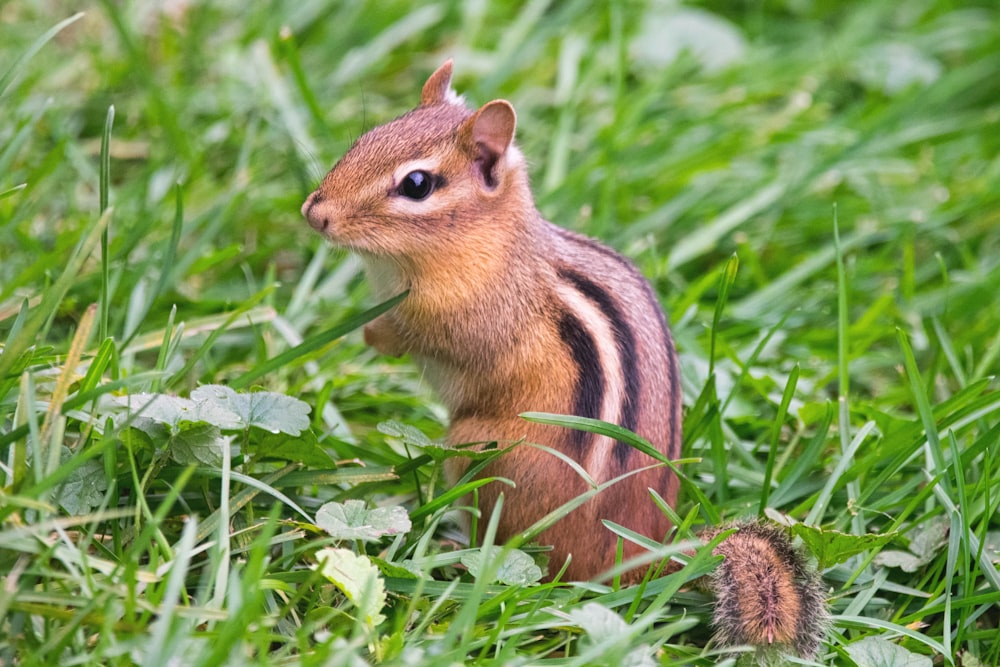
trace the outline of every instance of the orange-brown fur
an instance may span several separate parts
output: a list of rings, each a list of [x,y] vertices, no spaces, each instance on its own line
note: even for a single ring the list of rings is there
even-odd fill
[[[579,358],[587,349],[587,333],[605,373],[601,407],[624,404],[626,388],[640,388],[632,397],[636,431],[670,457],[679,457],[680,399],[676,359],[663,317],[647,283],[627,261],[597,242],[560,229],[541,218],[534,205],[523,159],[512,142],[515,120],[512,106],[498,99],[473,112],[452,99],[450,60],[426,81],[418,108],[360,138],[307,200],[302,210],[313,226],[363,257],[376,295],[385,298],[409,288],[409,297],[365,328],[365,340],[386,355],[411,354],[449,408],[451,415],[450,444],[525,441],[547,445],[574,458],[600,483],[656,461],[632,449],[614,456],[609,438],[587,435],[585,444],[570,430],[526,422],[517,416],[525,410],[572,414],[583,380]],[[605,518],[660,541],[671,527],[646,490],[651,487],[673,504],[678,480],[662,466],[628,478],[585,504],[540,536],[539,542],[555,546],[550,560],[554,571],[572,554],[567,579],[591,579],[613,565],[616,539],[599,521]],[[588,488],[566,463],[534,447],[518,447],[493,462],[485,474],[512,479],[517,488],[492,483],[481,490],[480,507],[488,515],[501,490],[506,497],[497,539],[507,539]],[[447,183],[424,201],[411,201],[398,195],[399,181],[409,170],[425,168]],[[609,323],[597,321],[603,308],[613,309],[630,333],[633,368],[620,359]],[[573,279],[612,304],[581,295]],[[626,558],[640,550],[626,542]],[[636,378],[620,379],[629,369]]]
[[[450,60],[427,79],[418,108],[360,138],[303,204],[303,213],[315,229],[362,256],[376,297],[387,298],[409,288],[407,299],[365,327],[365,341],[386,355],[411,354],[451,411],[450,444],[538,442],[569,456],[599,484],[654,461],[609,439],[525,421],[517,416],[526,410],[570,414],[583,410],[620,417],[670,458],[680,455],[680,401],[677,362],[668,330],[651,288],[628,261],[597,242],[559,228],[544,220],[535,208],[522,156],[512,142],[516,117],[509,103],[497,99],[472,112],[452,96]],[[821,583],[781,531],[758,524],[741,524],[715,551],[726,558],[712,579],[718,598],[715,620],[722,643],[785,647],[807,657],[816,654],[826,620]],[[649,499],[647,488],[655,489],[672,505],[677,498],[677,478],[662,466],[631,476],[579,507],[540,536],[540,542],[553,545],[550,568],[556,572],[571,555],[567,579],[592,579],[614,565],[616,538],[599,523],[606,518],[655,539],[663,539],[671,524]],[[506,540],[588,489],[586,482],[562,460],[536,448],[520,446],[497,458],[483,474],[511,479],[516,488],[491,483],[480,490],[480,506],[488,518],[501,490],[506,495],[497,540]],[[418,170],[441,180],[426,200],[404,196],[403,181]],[[454,482],[465,472],[461,462],[449,470]],[[626,559],[640,550],[626,542]]]

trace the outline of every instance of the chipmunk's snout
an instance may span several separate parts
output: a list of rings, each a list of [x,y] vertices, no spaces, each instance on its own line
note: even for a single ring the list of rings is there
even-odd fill
[[[322,207],[316,205],[321,204],[322,199],[318,192],[313,192],[304,202],[301,209],[301,213],[313,229],[321,232],[325,232],[329,225],[330,221],[328,215],[324,214]]]

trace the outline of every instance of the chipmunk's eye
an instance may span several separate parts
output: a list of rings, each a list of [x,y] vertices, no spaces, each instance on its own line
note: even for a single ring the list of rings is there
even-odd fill
[[[433,176],[427,172],[422,170],[416,170],[407,174],[403,179],[398,189],[399,194],[414,200],[422,200],[429,196],[434,189],[435,185],[435,181]]]

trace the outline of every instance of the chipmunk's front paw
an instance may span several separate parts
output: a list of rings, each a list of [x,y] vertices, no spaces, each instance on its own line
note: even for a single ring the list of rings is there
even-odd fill
[[[406,351],[402,339],[393,323],[383,315],[364,326],[363,331],[365,343],[385,355],[396,357],[403,355]]]

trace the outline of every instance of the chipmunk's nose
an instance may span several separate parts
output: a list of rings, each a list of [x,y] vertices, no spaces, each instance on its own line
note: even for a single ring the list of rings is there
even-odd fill
[[[329,224],[329,218],[323,214],[321,210],[317,210],[317,206],[322,200],[318,192],[314,192],[307,197],[303,204],[301,210],[302,215],[315,230],[324,232]]]

